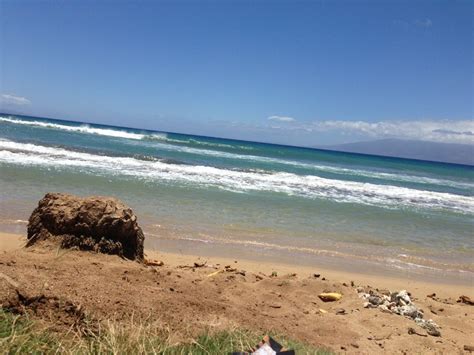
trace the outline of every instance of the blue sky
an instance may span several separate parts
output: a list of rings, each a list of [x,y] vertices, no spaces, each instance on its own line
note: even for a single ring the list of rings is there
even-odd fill
[[[473,1],[115,1],[20,1],[0,0],[0,110],[75,120],[162,130],[303,145],[321,145],[389,137],[431,140],[445,142],[473,143]]]

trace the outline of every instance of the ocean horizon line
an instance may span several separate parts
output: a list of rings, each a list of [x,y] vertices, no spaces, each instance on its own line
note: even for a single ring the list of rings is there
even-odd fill
[[[133,127],[116,125],[93,122],[57,118],[40,116],[33,116],[24,114],[4,112],[0,112],[0,115],[5,115],[31,119],[40,119],[66,123],[92,125],[104,128],[115,128],[127,130],[132,130],[150,133],[173,134],[207,139],[226,140],[238,143],[255,144],[265,146],[272,146],[313,151],[327,153],[334,153],[343,156],[364,157],[377,158],[384,161],[401,162],[405,161],[420,162],[426,164],[430,164],[452,166],[460,167],[470,169],[474,169],[474,165],[448,162],[428,160],[412,158],[400,157],[374,154],[350,152],[346,151],[320,148],[309,146],[301,146],[267,142],[249,140],[214,136],[210,136],[172,131],[165,131],[154,129]],[[431,142],[429,141],[419,141],[422,142]],[[358,142],[349,142],[353,144]]]

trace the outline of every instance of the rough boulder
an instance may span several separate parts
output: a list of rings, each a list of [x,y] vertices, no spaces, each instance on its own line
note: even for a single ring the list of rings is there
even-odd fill
[[[47,193],[39,202],[38,206],[33,212],[29,219],[27,235],[27,247],[41,241],[48,240],[59,241],[61,247],[70,248],[74,247],[83,250],[90,250],[110,254],[116,254],[132,260],[144,261],[144,235],[137,223],[137,219],[131,209],[118,200],[110,197],[99,197],[95,196],[84,198],[68,194],[58,193]]]

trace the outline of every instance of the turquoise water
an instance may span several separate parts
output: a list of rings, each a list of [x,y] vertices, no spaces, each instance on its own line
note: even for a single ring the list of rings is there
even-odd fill
[[[39,198],[49,191],[62,191],[85,195],[114,195],[133,207],[146,233],[149,246],[160,248],[169,247],[171,240],[181,244],[204,245],[212,249],[227,248],[235,253],[250,249],[272,256],[286,254],[313,261],[321,257],[348,257],[386,265],[395,269],[418,268],[469,273],[473,271],[474,243],[473,239],[474,213],[474,168],[467,166],[335,152],[311,149],[90,124],[11,115],[0,114],[0,229],[7,231],[24,231],[25,222]]]

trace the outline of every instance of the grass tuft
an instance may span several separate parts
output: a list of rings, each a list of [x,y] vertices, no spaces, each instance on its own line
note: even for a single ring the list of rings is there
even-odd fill
[[[74,333],[60,334],[32,320],[26,316],[19,316],[0,309],[0,354],[17,354],[21,353],[36,354],[162,354],[168,355],[207,354],[227,354],[234,351],[245,351],[254,347],[260,340],[263,335],[249,330],[235,329],[216,332],[207,332],[194,339],[177,341],[172,331],[152,322],[147,321],[141,322],[134,319],[124,323],[119,323],[108,321],[103,322],[84,334]],[[273,334],[270,334],[286,347],[295,350],[297,354],[329,354],[330,352],[320,349]]]

